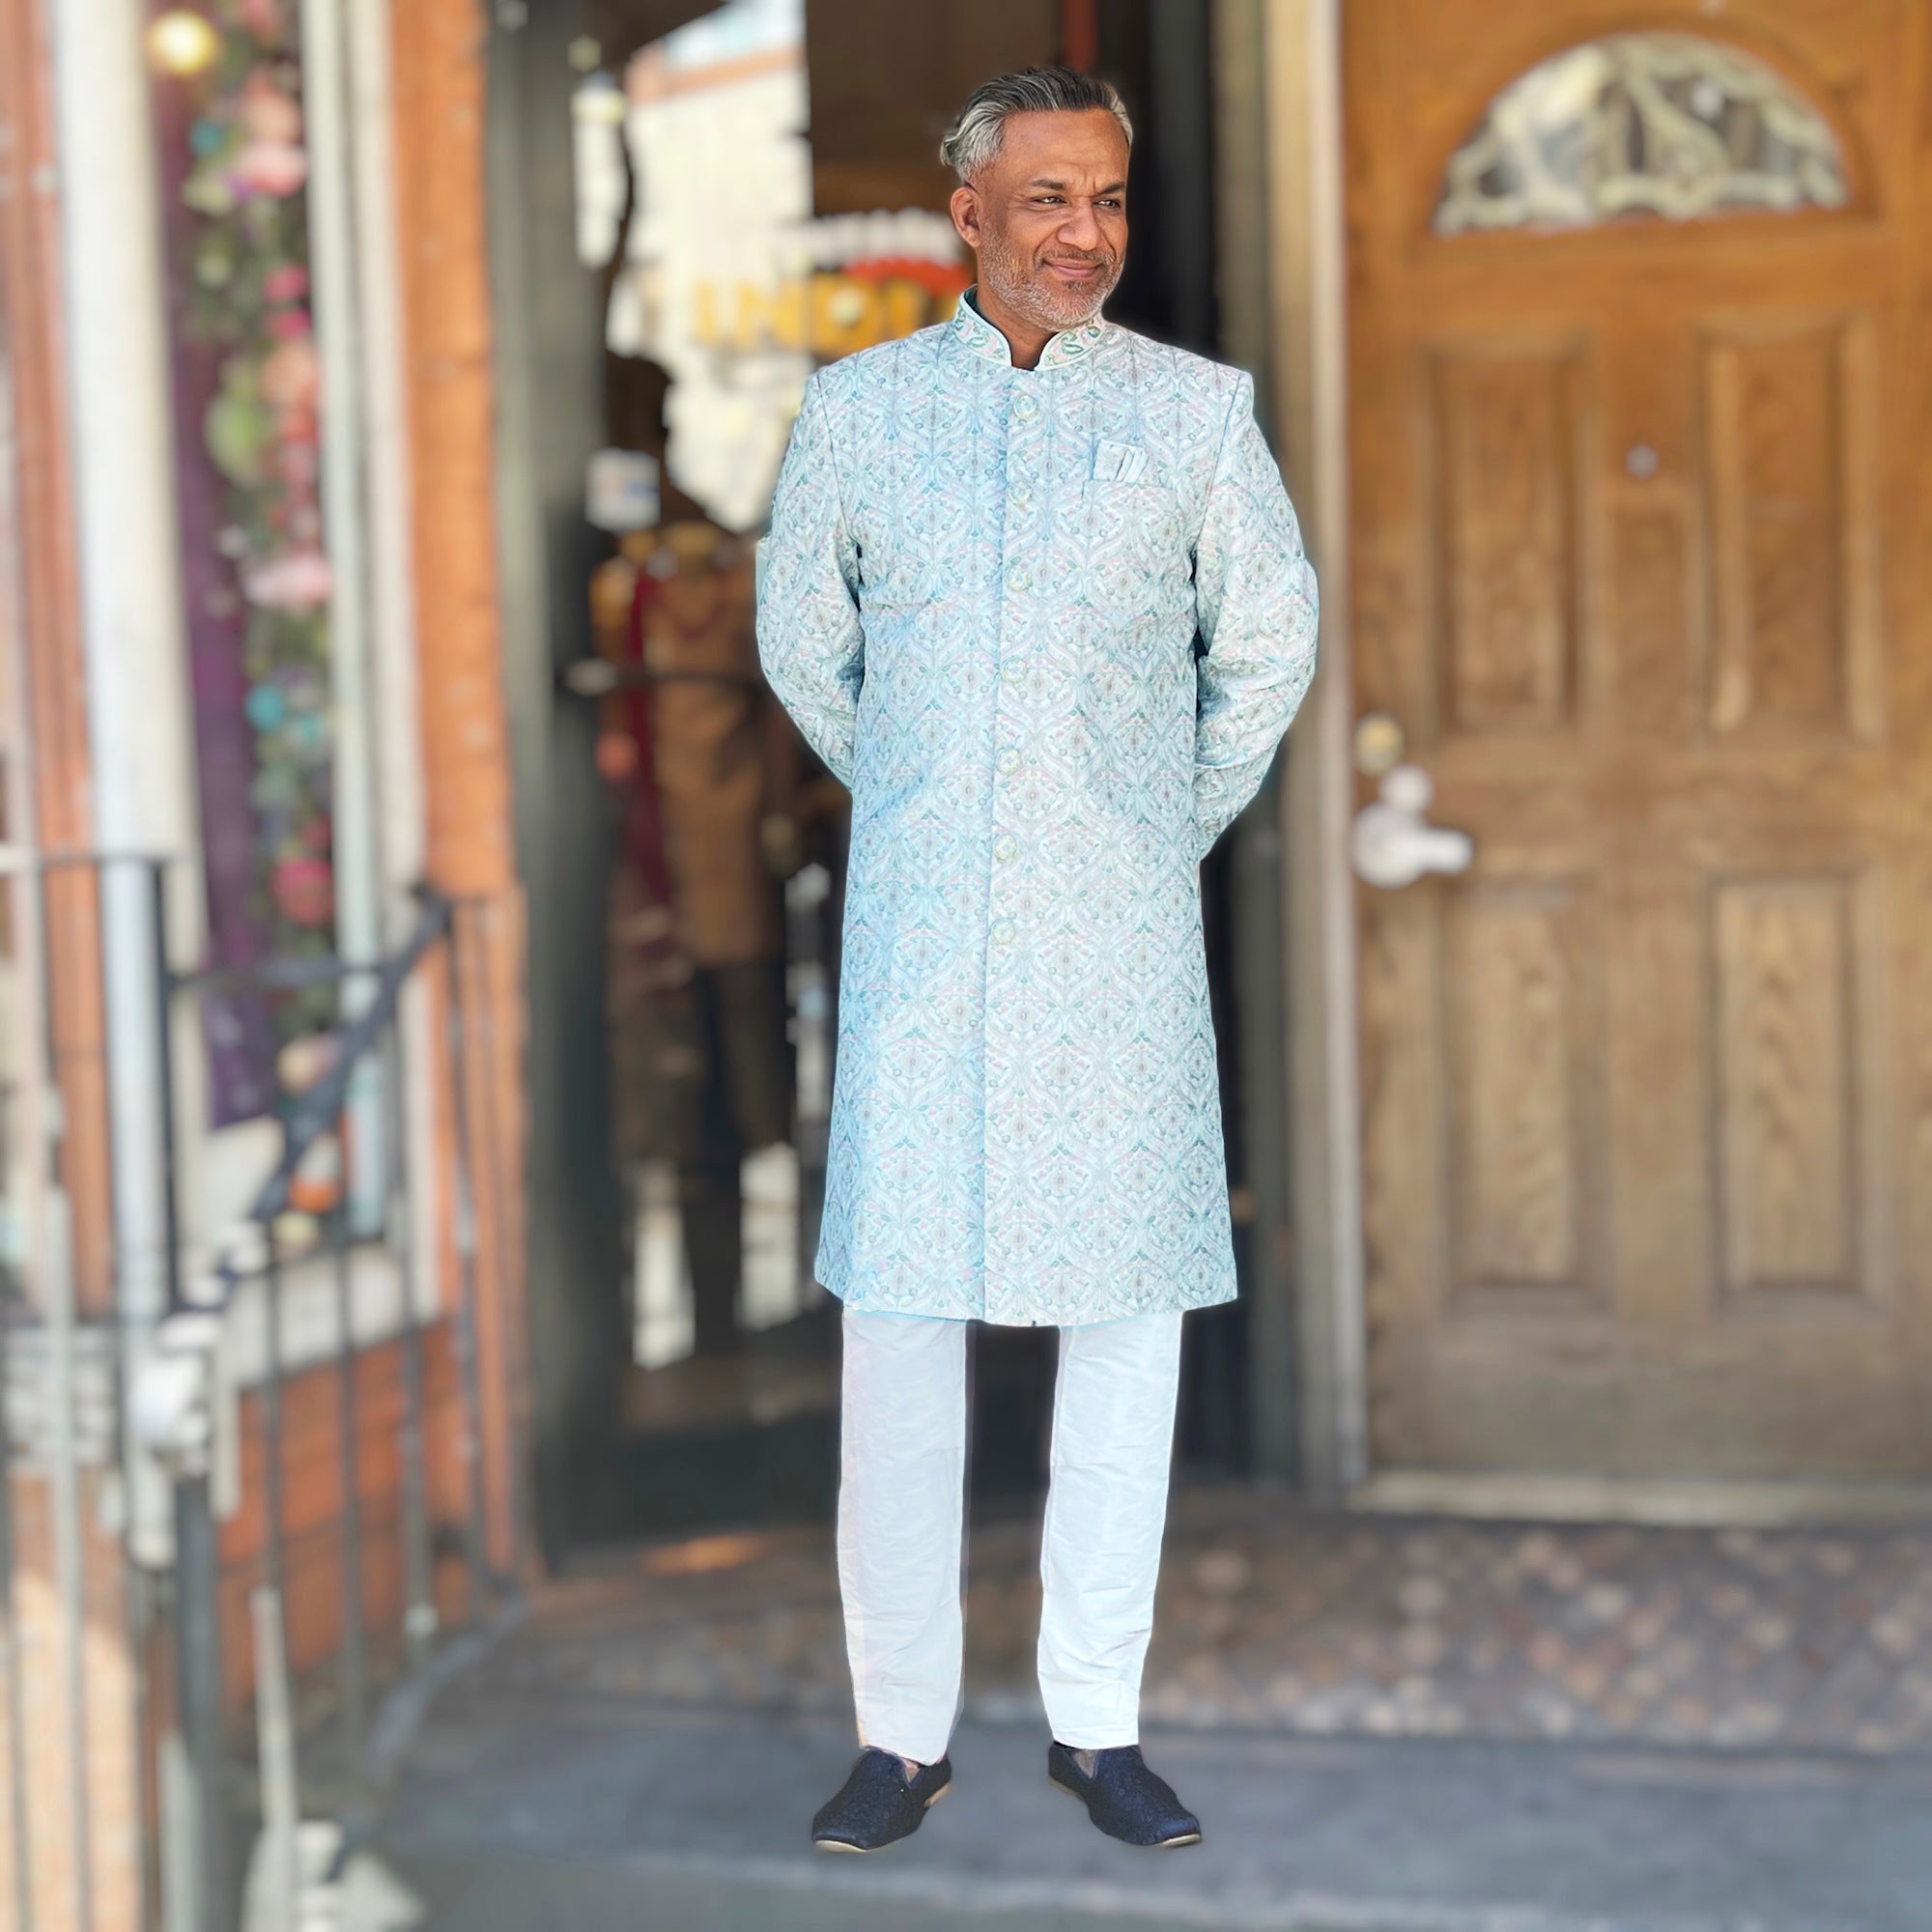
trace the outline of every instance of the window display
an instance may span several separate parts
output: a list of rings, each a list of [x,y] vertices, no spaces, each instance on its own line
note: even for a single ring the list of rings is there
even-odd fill
[[[328,618],[332,578],[321,532],[320,369],[311,315],[305,186],[307,168],[296,9],[277,0],[235,0],[211,11],[212,57],[185,71],[163,71],[156,85],[174,331],[181,524],[213,965],[241,969],[334,952],[333,734]],[[206,1001],[215,1125],[250,1119],[273,1104],[276,1053],[335,1023],[335,988],[321,984],[273,994],[216,992]]]

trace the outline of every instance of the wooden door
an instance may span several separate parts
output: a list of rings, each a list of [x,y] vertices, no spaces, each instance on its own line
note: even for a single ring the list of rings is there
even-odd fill
[[[1927,562],[1927,195],[1932,186],[1928,11],[1911,0],[1749,0],[1645,11],[1646,33],[1597,0],[1352,0],[1345,11],[1350,155],[1354,667],[1357,713],[1386,713],[1437,788],[1432,818],[1473,838],[1466,874],[1358,894],[1371,1447],[1377,1466],[1719,1476],[1921,1475],[1932,1470],[1932,579]]]

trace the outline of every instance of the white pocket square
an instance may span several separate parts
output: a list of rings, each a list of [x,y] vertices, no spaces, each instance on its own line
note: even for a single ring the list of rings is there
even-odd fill
[[[1140,445],[1101,440],[1096,442],[1092,475],[1096,479],[1121,482],[1136,482],[1145,472],[1148,462],[1147,450]]]

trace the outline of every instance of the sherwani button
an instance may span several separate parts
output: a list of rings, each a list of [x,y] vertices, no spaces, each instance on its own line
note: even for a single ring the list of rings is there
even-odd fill
[[[1017,840],[1010,835],[1003,835],[995,840],[993,850],[995,859],[1002,863],[1010,862],[1017,854],[1018,849]]]
[[[1020,761],[1018,753],[1009,747],[1000,753],[997,759],[997,768],[1001,774],[1009,776],[1017,770]]]

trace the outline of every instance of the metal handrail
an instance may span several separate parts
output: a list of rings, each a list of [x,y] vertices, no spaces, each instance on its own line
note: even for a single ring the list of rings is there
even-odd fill
[[[266,1530],[263,1581],[250,1602],[255,1653],[265,1866],[279,1896],[299,1881],[298,1849],[290,1835],[299,1815],[298,1751],[291,1722],[283,1605],[287,1587],[282,1314],[285,1264],[276,1230],[302,1164],[325,1136],[341,1130],[356,1075],[380,1054],[392,1055],[382,1138],[386,1146],[387,1241],[397,1260],[404,1400],[399,1428],[404,1589],[403,1643],[407,1669],[424,1666],[437,1630],[425,1440],[425,1358],[411,1241],[412,1203],[394,1048],[403,992],[432,951],[454,938],[455,906],[440,895],[423,892],[416,925],[398,952],[366,966],[313,961],[316,978],[374,980],[367,1003],[338,1033],[328,1071],[293,1100],[282,1116],[282,1152],[196,1294],[163,1329],[154,1360],[166,1365],[178,1335],[201,1372],[186,1388],[187,1414],[206,1413],[209,1340],[245,1280],[259,1283],[266,1321],[267,1371],[258,1390]],[[357,1464],[359,1435],[351,1257],[356,1239],[348,1214],[346,1168],[334,1236],[335,1378],[341,1461],[337,1545],[343,1617],[336,1658],[339,1719],[349,1763],[360,1767],[368,1741],[370,1671],[362,1622],[362,1516]],[[206,1460],[191,1449],[178,1460],[177,1508],[186,1543],[205,1554],[178,1573],[184,1681],[203,1685],[218,1699],[216,1579]],[[466,1461],[480,1473],[480,1395],[475,1371],[475,1283],[468,1234],[469,1180],[459,1117],[454,1194],[461,1279],[451,1314],[461,1369]],[[234,1889],[220,1802],[222,1733],[218,1703],[199,1720],[202,1895],[212,1906]],[[485,1557],[482,1488],[472,1479],[464,1540],[473,1590],[485,1604],[506,1591]],[[451,1027],[461,1028],[462,972],[451,952]],[[453,1037],[449,1055],[460,1117],[463,1042]],[[185,1431],[187,1444],[212,1432],[212,1417]],[[209,988],[213,975],[178,980],[183,989]],[[172,1418],[183,1417],[182,1389],[175,1388]]]
[[[423,891],[408,939],[381,960],[275,958],[254,967],[174,971],[167,954],[167,857],[133,853],[34,852],[0,843],[0,875],[27,893],[52,892],[55,875],[136,868],[149,876],[148,931],[156,1030],[156,1182],[166,1209],[166,1312],[129,1321],[117,1273],[111,1306],[80,1320],[65,1295],[23,1323],[0,1310],[0,1726],[19,1749],[21,1692],[13,1664],[14,1565],[5,1493],[11,1471],[45,1467],[66,1486],[56,1509],[79,1537],[79,1469],[121,1461],[162,1473],[171,1520],[158,1543],[155,1511],[145,1508],[140,1562],[172,1577],[160,1596],[173,1637],[175,1694],[166,1700],[179,1733],[165,1889],[195,1932],[233,1932],[241,1889],[221,1649],[224,1634],[253,1645],[264,1834],[257,1855],[278,1903],[307,1884],[294,1841],[300,1799],[285,1617],[286,1545],[283,1322],[288,1212],[303,1164],[327,1134],[343,1135],[344,1178],[309,1255],[334,1273],[333,1339],[312,1373],[335,1378],[340,1499],[329,1530],[341,1590],[335,1708],[353,1792],[368,1776],[381,1722],[371,1722],[373,1670],[362,1575],[366,1523],[357,1457],[370,1419],[358,1415],[358,1367],[372,1342],[356,1329],[355,1271],[369,1241],[351,1205],[348,1122],[361,1118],[358,1078],[382,1064],[378,1109],[356,1158],[378,1148],[374,1171],[355,1170],[382,1194],[381,1237],[392,1259],[400,1314],[382,1340],[400,1349],[396,1440],[403,1568],[401,1659],[406,1679],[428,1663],[437,1631],[435,1543],[427,1483],[427,1323],[414,1236],[419,1199],[405,1120],[401,1020],[407,989],[441,947],[447,948],[436,1078],[448,1084],[440,1111],[454,1132],[437,1142],[440,1198],[451,1209],[455,1272],[437,1308],[459,1374],[453,1422],[469,1473],[460,1536],[469,1619],[493,1617],[513,1603],[520,1551],[521,1475],[511,1467],[506,1570],[493,1568],[486,1530],[472,1134],[485,1161],[485,1188],[497,1190],[493,1085],[464,1065],[472,1043],[490,1057],[489,1012],[468,1002],[477,971],[492,911]],[[191,1289],[186,1285],[175,1153],[171,1015],[184,996],[283,992],[333,984],[345,989],[329,1066],[307,1090],[284,1096],[276,1160]],[[225,1630],[213,1479],[217,1462],[251,1469],[265,1526],[248,1625]],[[243,1292],[259,1300],[267,1350],[249,1427],[263,1453],[245,1463],[215,1456],[222,1339]],[[15,1461],[9,1430],[14,1385],[41,1399],[43,1453],[24,1435]],[[86,1713],[78,1684],[69,1687],[69,1727],[78,1766]],[[15,1869],[24,1889],[28,1848],[18,1845]]]
[[[365,1009],[337,1035],[334,1055],[328,1071],[296,1100],[284,1119],[284,1145],[281,1159],[256,1195],[244,1218],[266,1226],[284,1210],[296,1174],[316,1145],[334,1128],[344,1109],[350,1086],[360,1065],[382,1042],[396,1015],[405,984],[428,952],[450,932],[452,912],[449,900],[427,891],[420,895],[423,909],[412,936],[396,954],[371,968],[344,969],[339,961],[334,978],[347,980],[355,971],[373,971],[377,977],[376,993]],[[219,1276],[230,1288],[237,1278],[225,1259],[216,1264]]]

